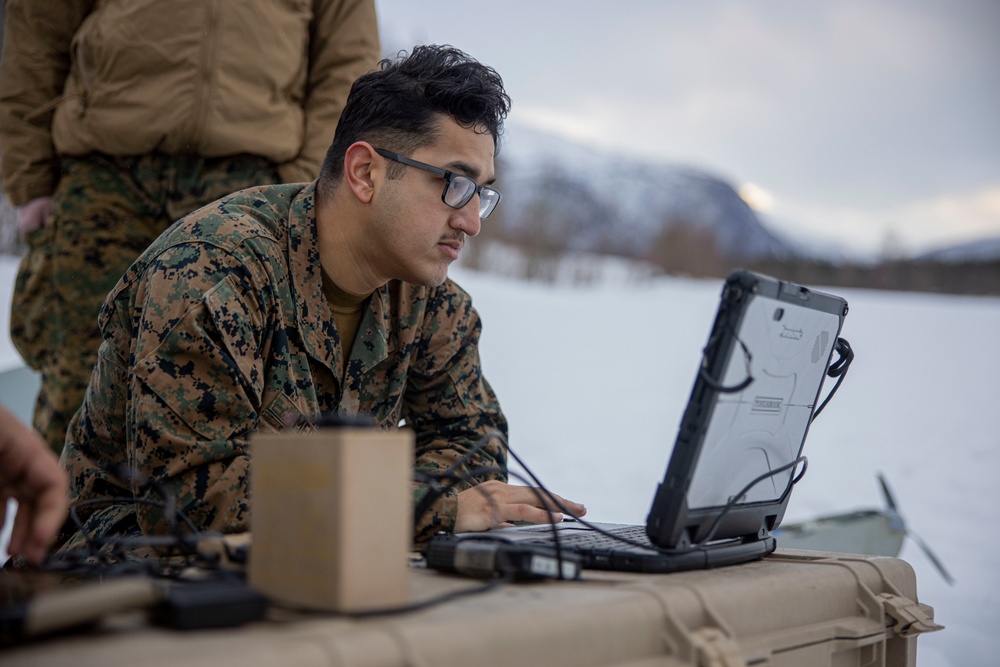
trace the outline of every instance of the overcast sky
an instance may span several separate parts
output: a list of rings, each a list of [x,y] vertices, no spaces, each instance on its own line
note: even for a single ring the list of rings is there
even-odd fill
[[[509,138],[515,143],[517,125],[528,125],[590,144],[667,163],[685,163],[716,173],[744,190],[774,227],[808,238],[823,239],[858,250],[877,251],[889,242],[911,251],[986,236],[1000,236],[1000,0],[751,1],[515,0],[484,2],[477,0],[377,0],[384,51],[391,53],[422,43],[449,43],[500,71],[513,101]]]

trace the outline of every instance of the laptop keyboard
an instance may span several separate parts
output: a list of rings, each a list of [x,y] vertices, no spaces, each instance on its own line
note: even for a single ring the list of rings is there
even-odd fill
[[[614,538],[619,537],[650,547],[654,548],[647,536],[645,527],[640,525],[631,525],[608,530],[609,536],[594,530],[559,530],[559,546],[583,552],[598,550],[617,549],[627,549],[633,546]],[[539,531],[539,537],[535,539],[525,540],[525,542],[552,546],[555,541],[550,527]]]

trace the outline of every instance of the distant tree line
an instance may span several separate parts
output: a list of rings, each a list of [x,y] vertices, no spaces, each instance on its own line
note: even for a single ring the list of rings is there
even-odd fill
[[[870,264],[847,263],[837,264],[826,262],[795,260],[750,262],[748,267],[758,271],[804,284],[894,290],[973,295],[1000,296],[1000,258],[994,260],[958,262],[926,261],[893,259]]]
[[[522,279],[541,281],[568,280],[584,283],[600,279],[600,257],[617,257],[637,262],[636,280],[659,274],[721,279],[735,268],[746,268],[807,285],[815,285],[976,295],[1000,295],[1000,260],[956,262],[910,260],[891,256],[874,263],[845,262],[839,263],[792,256],[764,259],[721,253],[712,228],[684,219],[664,219],[656,236],[636,249],[623,247],[622,235],[609,221],[615,218],[603,203],[582,190],[556,196],[536,196],[530,199],[513,220],[501,205],[463,252],[462,262],[466,267]],[[16,214],[4,195],[0,195],[0,253],[18,256],[25,251],[16,227]],[[552,194],[554,188],[544,187],[539,192]]]
[[[653,234],[621,224],[620,200],[606,200],[555,165],[533,174],[530,188],[521,188],[484,223],[479,236],[471,240],[463,254],[463,264],[471,268],[531,280],[563,280],[578,275],[581,282],[598,279],[602,271],[587,268],[588,261],[597,266],[603,257],[616,257],[639,262],[635,276],[662,274],[721,279],[735,268],[745,268],[808,285],[814,285],[979,295],[1000,295],[1000,260],[953,262],[906,259],[889,242],[880,261],[828,261],[796,254],[792,247],[771,246],[768,256],[733,244],[731,234],[724,250],[712,221],[739,213],[724,208],[726,188],[704,189],[704,184],[683,180],[679,196],[702,194],[706,200],[697,206],[670,206],[671,198],[649,204],[649,213],[660,218]],[[497,160],[498,181],[510,185],[505,160]],[[637,195],[623,190],[621,201]],[[644,198],[655,190],[638,190]]]
[[[663,275],[680,275],[703,278],[723,278],[734,268],[745,268],[806,285],[814,285],[975,295],[1000,295],[1000,258],[984,261],[951,262],[889,258],[870,263],[826,261],[803,257],[751,258],[723,254],[719,249],[712,230],[700,225],[674,220],[666,222],[657,236],[642,251],[625,254],[597,246],[591,261],[597,262],[600,254],[637,261]],[[492,218],[483,225],[481,235],[471,241],[462,263],[471,268],[532,280],[554,280],[557,275],[564,279],[567,273],[561,269],[568,258],[573,257],[573,271],[585,282],[600,273],[582,267],[579,253],[570,241],[574,231],[563,216],[551,226],[545,222],[547,218],[544,205],[540,203],[531,210],[534,216],[532,225],[511,227],[497,209],[497,221]],[[518,261],[500,261],[490,255],[501,247],[516,248]]]

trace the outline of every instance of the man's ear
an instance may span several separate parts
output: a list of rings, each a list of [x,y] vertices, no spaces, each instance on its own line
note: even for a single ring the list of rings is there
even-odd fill
[[[384,176],[384,171],[378,167],[377,154],[372,146],[366,142],[360,141],[351,145],[346,151],[344,161],[344,179],[350,190],[361,203],[370,203],[374,193],[375,182]]]

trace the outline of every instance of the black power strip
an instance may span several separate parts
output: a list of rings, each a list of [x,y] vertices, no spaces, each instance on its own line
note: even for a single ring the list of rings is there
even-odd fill
[[[428,568],[480,578],[506,577],[523,580],[551,578],[566,579],[579,579],[582,561],[576,554],[564,552],[558,554],[554,548],[536,545],[525,545],[486,535],[460,535],[440,534],[434,536],[423,553]]]

